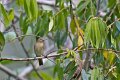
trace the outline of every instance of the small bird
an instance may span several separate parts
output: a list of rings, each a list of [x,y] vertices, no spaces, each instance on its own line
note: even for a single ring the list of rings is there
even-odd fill
[[[42,38],[38,38],[35,44],[34,49],[37,57],[41,57],[43,55],[44,51],[44,40]],[[39,65],[43,65],[43,63],[42,59],[37,60],[39,61]]]

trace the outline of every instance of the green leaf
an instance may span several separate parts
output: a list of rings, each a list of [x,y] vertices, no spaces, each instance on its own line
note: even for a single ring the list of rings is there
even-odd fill
[[[66,73],[73,69],[75,65],[75,63],[76,62],[72,61],[69,63],[68,64],[65,69],[64,72],[65,73]]]
[[[91,73],[91,80],[98,80],[99,79],[100,71],[99,73],[99,68],[94,68]]]
[[[72,78],[77,68],[77,66],[74,66],[74,68],[70,70],[69,69],[68,77],[65,79],[70,80]]]
[[[24,0],[16,0],[16,2],[19,6],[23,6],[24,4]]]
[[[35,0],[30,0],[30,7],[31,15],[33,19],[37,19],[38,17],[38,8],[37,1]]]
[[[7,27],[9,24],[9,19],[6,11],[2,4],[0,4],[1,11],[3,16],[5,26]]]
[[[14,61],[6,60],[4,60],[0,62],[1,64],[6,65],[10,64]]]
[[[42,37],[43,36],[49,32],[48,29],[49,31],[49,13],[44,14],[41,18],[40,16],[37,20],[37,21],[35,29],[35,34]]]
[[[95,26],[95,31],[94,29],[95,33],[94,33],[96,37],[96,48],[99,48],[99,46],[101,39],[100,31],[98,25],[98,20],[95,20],[95,24],[94,22]]]
[[[115,5],[117,1],[115,0],[108,0],[108,7],[110,7],[110,8],[114,6],[112,5]]]
[[[23,13],[21,13],[19,21],[19,25],[21,29],[21,32],[22,30],[23,34],[26,34],[27,31],[30,23],[29,22],[28,18],[27,17],[23,18],[25,17],[21,14]]]
[[[76,26],[73,18],[70,23],[70,27],[73,34],[76,32]]]
[[[93,20],[89,20],[89,21],[86,26],[85,33],[85,37],[84,35],[85,38],[85,42],[84,40],[85,44],[85,45],[89,44],[91,35],[91,21]]]
[[[31,21],[32,17],[30,10],[30,0],[24,0],[24,9],[26,13],[28,18],[29,18]]]
[[[23,24],[22,28],[23,34],[26,34],[27,30],[28,30],[29,22],[28,18],[25,18]]]
[[[99,28],[101,36],[102,47],[103,47],[108,33],[107,28],[107,26],[105,22],[103,22],[99,17],[98,22]]]
[[[65,29],[66,25],[66,18],[63,12],[64,12],[64,10],[62,11],[58,14],[55,16],[53,17],[55,17],[55,21],[54,26],[55,24],[54,30],[58,30],[57,29],[61,30]]]
[[[63,78],[63,73],[64,75],[63,70],[63,68],[61,66],[58,71],[58,76],[59,80],[62,80]]]
[[[42,71],[40,71],[40,74],[43,79],[44,80],[53,80],[52,76]]]
[[[12,8],[9,12],[8,17],[10,22],[11,21],[14,19],[14,10]]]
[[[56,44],[57,42],[57,47],[60,48],[60,31],[58,29],[55,36]]]
[[[85,44],[89,43],[90,41],[92,45],[92,46],[97,48],[102,47],[103,47],[105,42],[108,31],[107,33],[107,26],[100,18],[96,17],[92,18],[88,21],[88,22],[86,26],[85,33]]]
[[[53,27],[54,24],[52,23],[54,23],[52,18],[51,17],[49,24],[49,31],[51,31]]]
[[[95,31],[95,27],[96,27],[94,23],[95,20],[93,19],[91,19],[91,27],[90,40],[91,42],[93,47],[97,46],[96,45],[96,40]]]
[[[86,7],[90,2],[92,0],[85,0],[87,1],[82,0],[78,5],[76,10],[79,15],[81,11],[86,8]]]
[[[56,73],[59,79],[60,80],[64,79],[63,78],[63,69],[60,65],[60,59],[58,59],[55,66],[54,71],[54,76]]]
[[[5,44],[5,39],[1,31],[0,34],[0,51],[2,51]]]
[[[111,64],[112,64],[115,57],[115,53],[111,51],[109,53],[108,59],[110,63]]]

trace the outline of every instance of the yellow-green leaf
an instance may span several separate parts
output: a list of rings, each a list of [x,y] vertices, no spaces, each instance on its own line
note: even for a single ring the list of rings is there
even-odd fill
[[[30,9],[32,18],[35,19],[38,17],[38,8],[37,1],[35,0],[30,0]]]
[[[6,11],[2,4],[0,4],[1,11],[3,16],[5,26],[7,27],[9,24],[9,19]]]
[[[103,56],[104,56],[106,60],[108,60],[109,63],[112,64],[115,57],[115,53],[111,51],[105,51],[103,52]]]
[[[76,31],[76,26],[73,18],[70,23],[70,24],[71,31],[74,35]]]
[[[12,8],[9,12],[8,17],[10,22],[11,21],[14,19],[14,10]]]
[[[78,47],[79,51],[82,47],[83,43],[83,39],[79,34],[78,39],[78,45],[79,49]]]
[[[103,51],[103,55],[107,60],[108,56],[108,51]]]
[[[49,24],[49,31],[51,31],[53,27],[53,23],[54,23],[52,18],[51,17]]]

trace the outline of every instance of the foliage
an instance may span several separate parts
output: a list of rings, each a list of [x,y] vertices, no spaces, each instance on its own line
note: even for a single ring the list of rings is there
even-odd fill
[[[27,35],[28,29],[30,28],[32,32],[32,35],[43,37],[43,36],[47,37],[50,33],[53,42],[58,50],[57,53],[61,56],[55,56],[55,61],[54,59],[55,64],[53,65],[52,70],[46,71],[39,71],[40,75],[45,80],[51,79],[49,80],[74,80],[78,80],[78,78],[82,78],[82,80],[119,80],[120,72],[120,54],[119,56],[120,50],[120,1],[118,0],[100,0],[100,4],[98,0],[80,0],[78,5],[75,7],[71,6],[72,4],[71,0],[56,0],[55,6],[59,7],[58,8],[57,11],[51,10],[43,10],[42,5],[38,5],[37,1],[35,0],[16,0],[15,2],[15,6],[20,10],[19,12],[18,23],[16,23],[19,27],[22,35]],[[16,10],[13,8],[8,11],[4,6],[3,4],[0,4],[0,10],[2,15],[0,15],[1,20],[4,24],[5,28],[8,28],[12,26],[13,22],[15,19],[15,14]],[[2,52],[5,45],[5,41],[10,41],[6,39],[10,36],[6,37],[1,31],[0,34],[0,52]],[[64,50],[65,42],[66,44],[68,37],[72,43],[72,47],[73,48],[69,49],[68,48]],[[31,72],[31,76],[27,76],[31,78],[36,78],[36,74]],[[25,37],[26,36],[22,36],[21,42]],[[17,36],[14,34],[14,39],[19,36]],[[6,62],[2,62],[2,64],[6,64]],[[84,64],[80,66],[79,65],[80,63]],[[10,64],[11,62],[7,63]],[[66,4],[67,6],[64,5]],[[62,54],[65,53],[64,55]],[[11,36],[12,37],[12,33]]]

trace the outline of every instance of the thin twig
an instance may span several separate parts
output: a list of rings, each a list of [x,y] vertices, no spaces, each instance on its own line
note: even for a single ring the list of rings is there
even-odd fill
[[[117,6],[117,4],[116,4],[107,18],[105,22],[108,22],[106,21],[110,20],[110,16],[114,13],[114,11]]]
[[[106,72],[105,79],[107,77],[110,72],[116,68],[115,63],[116,65],[116,61],[111,67],[107,73]]]
[[[107,26],[112,26],[115,22],[120,20],[120,18],[117,19],[109,25]]]

